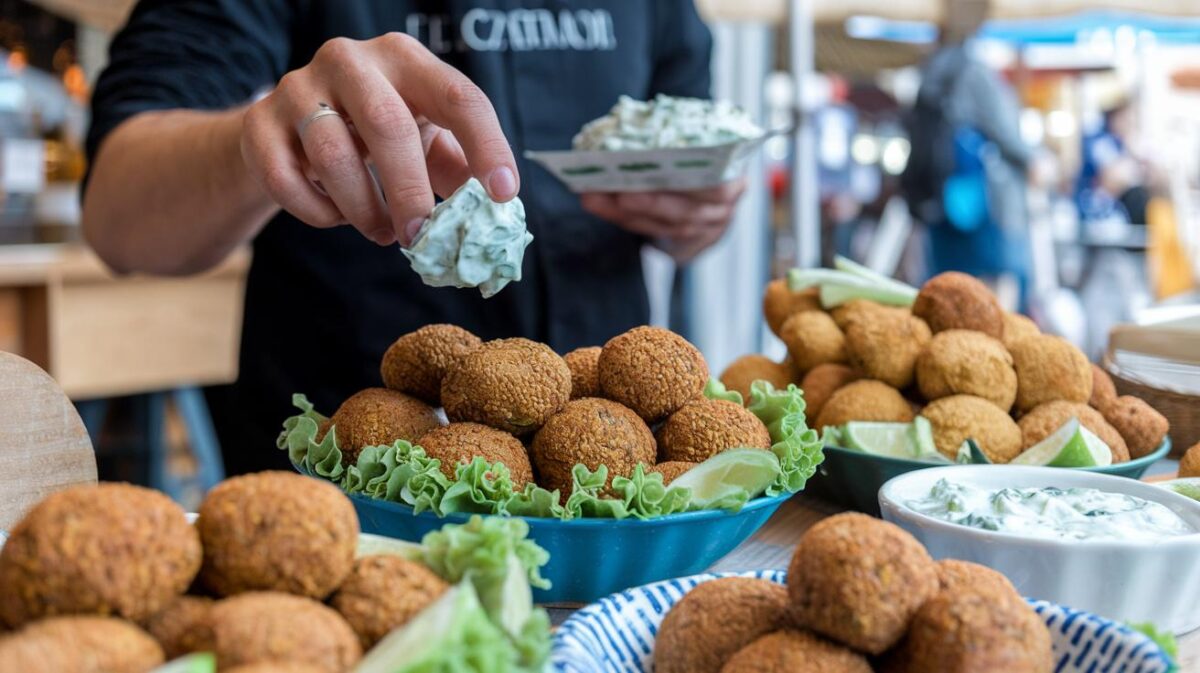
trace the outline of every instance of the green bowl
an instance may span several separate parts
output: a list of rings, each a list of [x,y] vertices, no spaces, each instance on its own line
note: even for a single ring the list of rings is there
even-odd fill
[[[804,492],[844,508],[879,516],[878,491],[882,485],[893,477],[916,470],[934,467],[945,467],[946,463],[935,463],[882,456],[834,446],[827,446],[824,451],[825,458],[817,472],[807,483]],[[1171,447],[1171,440],[1167,436],[1155,451],[1138,459],[1103,467],[1067,468],[1139,479],[1153,463],[1167,456]]]

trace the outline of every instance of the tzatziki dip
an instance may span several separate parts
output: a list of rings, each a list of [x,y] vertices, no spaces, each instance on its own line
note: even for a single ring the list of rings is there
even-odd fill
[[[1196,532],[1186,521],[1164,505],[1134,496],[1088,488],[1058,488],[1054,487],[985,489],[940,479],[933,487],[927,497],[910,500],[905,503],[912,510],[937,519],[964,526],[1037,538],[1080,540],[1157,540]]]
[[[640,101],[622,95],[609,113],[586,124],[573,140],[573,150],[621,151],[689,147],[705,147],[757,138],[763,134],[762,129],[753,122],[744,110],[729,102],[667,96],[660,94],[650,101]]]

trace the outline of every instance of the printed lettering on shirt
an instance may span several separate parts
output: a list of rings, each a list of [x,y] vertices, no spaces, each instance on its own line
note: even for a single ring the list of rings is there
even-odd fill
[[[519,9],[503,10],[476,8],[466,12],[457,24],[450,15],[415,13],[408,15],[404,31],[424,43],[432,52],[442,54],[454,51],[542,51],[563,50],[586,51],[612,51],[618,46],[612,14],[606,9],[563,9],[556,12],[546,9]]]

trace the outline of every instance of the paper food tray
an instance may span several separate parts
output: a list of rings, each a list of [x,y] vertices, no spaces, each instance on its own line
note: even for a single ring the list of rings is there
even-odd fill
[[[749,157],[767,138],[786,131],[776,131],[754,139],[708,147],[677,148],[627,151],[526,151],[524,155],[542,165],[575,193],[594,192],[624,192],[698,189],[715,186],[737,178],[744,170]]]

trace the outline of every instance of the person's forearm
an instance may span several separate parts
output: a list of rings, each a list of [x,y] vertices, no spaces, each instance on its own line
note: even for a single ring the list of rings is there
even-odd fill
[[[118,272],[140,272],[162,274],[191,274],[215,266],[236,247],[252,238],[278,209],[247,171],[240,149],[243,109],[216,112],[176,110],[141,113],[118,126],[105,140],[97,154],[83,202],[83,229],[86,239],[105,262]]]

